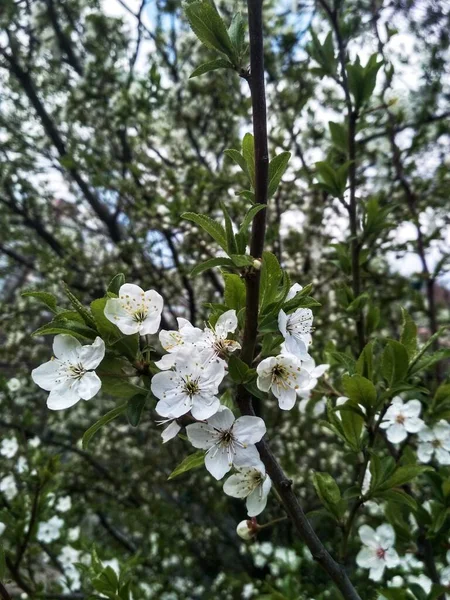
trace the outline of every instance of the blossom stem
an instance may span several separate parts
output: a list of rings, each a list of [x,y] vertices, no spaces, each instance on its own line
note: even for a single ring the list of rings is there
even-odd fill
[[[261,525],[258,525],[258,530],[260,530],[271,527],[272,526],[281,522],[284,522],[289,519],[288,518],[287,516],[283,516]]]
[[[252,100],[255,149],[255,199],[257,203],[267,204],[268,162],[267,127],[265,95],[262,0],[247,0],[250,40],[250,57],[251,71],[247,79],[250,86]],[[298,533],[310,550],[314,558],[324,569],[336,585],[346,600],[362,600],[342,567],[332,558],[314,531],[292,489],[292,482],[287,478],[265,439],[256,444],[261,458],[285,509],[288,516]],[[240,358],[250,366],[254,358],[258,328],[258,318],[260,271],[249,270],[246,280],[246,317]],[[254,217],[250,247],[252,256],[260,259],[264,248],[266,221],[266,210],[262,210]],[[242,384],[237,391],[237,403],[242,414],[255,415],[252,398]]]

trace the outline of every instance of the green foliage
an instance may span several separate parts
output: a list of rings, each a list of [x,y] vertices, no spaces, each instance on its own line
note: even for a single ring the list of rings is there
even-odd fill
[[[87,449],[90,442],[93,437],[101,428],[109,423],[127,410],[127,403],[120,405],[108,412],[85,432],[82,438],[82,445],[83,449]]]
[[[343,518],[347,505],[347,503],[342,499],[339,487],[331,475],[325,473],[315,472],[313,475],[313,483],[317,494],[325,508],[329,511],[338,522]]]
[[[205,453],[200,450],[187,456],[172,472],[167,479],[169,480],[173,479],[193,469],[201,467],[204,463]]]
[[[370,101],[372,95],[376,84],[377,75],[383,63],[382,61],[377,62],[377,54],[373,54],[369,59],[366,65],[362,66],[358,57],[353,64],[348,63],[346,66],[349,88],[355,103],[355,107],[357,110],[361,108]]]

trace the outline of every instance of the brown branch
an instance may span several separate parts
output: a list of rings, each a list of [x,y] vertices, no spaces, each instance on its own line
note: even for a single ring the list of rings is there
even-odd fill
[[[268,156],[264,74],[262,0],[248,0],[250,41],[250,51],[251,73],[247,78],[251,89],[255,146],[255,192],[256,202],[267,204]],[[342,567],[330,555],[314,531],[292,489],[292,482],[287,478],[278,462],[272,453],[267,442],[263,440],[257,445],[260,456],[288,515],[298,533],[310,550],[313,556],[325,570],[347,600],[361,600]],[[252,364],[255,351],[258,328],[258,316],[260,271],[251,271],[246,280],[246,316],[241,357],[248,365]],[[266,210],[258,212],[253,222],[251,244],[251,255],[260,258],[264,247],[266,223]],[[251,397],[243,386],[238,387],[237,402],[242,414],[255,415]]]

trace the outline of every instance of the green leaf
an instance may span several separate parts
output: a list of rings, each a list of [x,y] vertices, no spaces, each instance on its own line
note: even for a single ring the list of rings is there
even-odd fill
[[[66,319],[57,318],[49,323],[39,328],[31,334],[32,336],[65,334],[70,335],[81,341],[86,341],[86,338],[92,340],[96,338],[96,331],[95,331],[78,321]]]
[[[242,143],[242,154],[246,163],[247,167],[248,174],[253,188],[255,188],[255,164],[254,143],[254,139],[252,134],[248,133],[244,136]]]
[[[224,392],[220,398],[220,401],[221,405],[226,407],[233,411],[235,410],[236,406],[234,401],[233,394],[232,390],[229,388]]]
[[[242,171],[246,174],[250,181],[250,176],[245,158],[243,156],[238,150],[234,149],[228,149],[224,151],[224,154],[230,158],[237,164],[241,167]]]
[[[252,256],[247,255],[235,254],[230,254],[230,257],[235,266],[240,268],[253,265],[254,260]]]
[[[417,350],[417,326],[411,316],[406,310],[407,309],[402,308],[402,331],[400,339],[401,344],[406,348],[408,355],[410,359],[416,354]]]
[[[128,421],[132,427],[136,427],[139,425],[141,418],[143,410],[144,410],[147,398],[147,395],[141,393],[134,396],[129,399],[127,405],[127,415]]]
[[[131,382],[125,371],[130,365],[125,360],[117,358],[106,357],[100,364],[96,371],[102,382],[102,392],[112,396],[126,399],[130,398],[138,394],[142,394],[142,389]]]
[[[57,301],[56,297],[52,294],[47,292],[41,291],[26,291],[21,294],[24,297],[32,297],[38,300],[48,308],[51,312],[56,313],[58,312],[57,307]]]
[[[253,379],[243,384],[245,389],[254,397],[262,400],[266,400],[267,398],[267,393],[266,393],[262,391],[257,387],[256,381],[257,380]]]
[[[362,405],[368,409],[373,408],[376,404],[377,395],[374,384],[366,378],[358,374],[352,376],[344,375],[343,380],[343,386],[345,395],[349,397],[354,403]]]
[[[323,472],[313,472],[313,483],[317,494],[324,504],[337,504],[341,499],[341,494],[338,486],[333,478],[330,474]]]
[[[229,36],[237,55],[241,59],[246,49],[246,22],[241,13],[237,12],[233,17],[230,25],[228,29]]]
[[[85,432],[82,439],[82,445],[83,449],[86,449],[89,443],[92,438],[103,426],[107,424],[126,411],[127,407],[127,402],[121,405],[108,412]]]
[[[248,228],[252,222],[257,213],[266,208],[266,204],[256,204],[249,209],[241,225],[239,232],[242,233],[247,233]]]
[[[121,286],[125,284],[125,275],[122,273],[117,273],[113,278],[109,284],[107,288],[107,293],[111,293],[117,295],[118,297]]]
[[[364,422],[364,418],[354,410],[348,410],[351,407],[351,400],[346,402],[345,407],[347,410],[340,410],[341,418],[341,429],[345,440],[354,452],[360,452],[362,441],[362,434]]]
[[[225,222],[225,227],[227,243],[227,252],[230,256],[230,254],[238,254],[238,250],[233,230],[233,225],[231,219],[224,203],[220,201],[220,205],[224,216]]]
[[[260,306],[262,310],[269,304],[275,300],[279,284],[280,284],[283,273],[278,261],[275,255],[269,252],[263,252],[261,272],[260,295]]]
[[[360,375],[371,381],[373,377],[373,342],[369,342],[364,348],[359,357],[356,363],[356,372]]]
[[[406,466],[402,466],[398,467],[390,477],[379,486],[379,491],[390,489],[396,487],[400,487],[408,483],[423,473],[433,470],[432,467],[419,465],[410,465]]]
[[[408,364],[409,362],[407,350],[401,343],[395,340],[388,340],[387,344],[383,352],[382,359],[382,374],[388,382],[390,386],[392,386],[404,380],[408,371]]]
[[[229,57],[234,64],[236,56],[236,54],[227,30],[214,4],[211,0],[198,0],[184,5],[184,9],[190,25],[193,31],[201,42],[207,47],[215,50]]]
[[[377,492],[370,498],[386,500],[405,506],[414,511],[418,510],[417,509],[417,504],[413,497],[412,497],[401,489],[390,489],[390,490],[379,492]]]
[[[268,181],[268,198],[272,197],[275,193],[280,183],[282,177],[286,170],[289,161],[291,156],[291,152],[282,152],[271,160],[269,164]]]
[[[337,123],[331,121],[328,123],[333,143],[335,146],[337,148],[344,153],[347,154],[348,150],[348,131],[345,125]]]
[[[330,474],[326,473],[315,472],[313,475],[313,482],[316,492],[326,509],[338,520],[340,520],[344,514],[347,505],[345,501],[342,500],[341,494],[338,486]]]
[[[245,284],[240,275],[224,273],[223,276],[225,284],[224,301],[228,309],[234,309],[237,311],[245,307],[246,293]]]
[[[201,450],[200,450],[186,457],[172,472],[169,476],[168,480],[174,479],[176,477],[190,470],[201,467],[204,463],[205,453]]]
[[[227,239],[225,230],[222,225],[218,223],[212,219],[204,215],[197,214],[192,212],[186,212],[181,215],[182,219],[183,218],[191,221],[197,224],[209,234],[221,247],[227,253]]]
[[[233,354],[229,357],[228,367],[228,371],[230,376],[233,381],[239,384],[247,382],[252,377],[248,375],[251,370],[246,363]]]
[[[234,69],[234,65],[227,60],[220,58],[204,63],[198,66],[191,74],[189,78],[191,79],[202,75],[208,72],[222,68]]]
[[[63,281],[63,287],[66,295],[71,303],[73,307],[80,315],[88,327],[95,328],[96,325],[94,319],[87,308],[82,304],[70,290],[66,283]]]
[[[195,277],[205,271],[211,269],[215,267],[227,267],[234,268],[235,264],[233,260],[229,258],[223,257],[216,257],[218,258],[213,258],[201,263],[193,268],[190,274],[191,277]]]

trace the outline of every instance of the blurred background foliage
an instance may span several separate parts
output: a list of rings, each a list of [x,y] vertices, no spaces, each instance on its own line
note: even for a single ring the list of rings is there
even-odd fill
[[[224,282],[217,271],[206,271],[195,279],[188,276],[194,264],[217,255],[219,250],[203,232],[179,216],[189,210],[222,219],[219,202],[223,200],[235,222],[242,220],[248,202],[236,193],[246,189],[245,178],[223,151],[240,147],[242,136],[251,129],[251,103],[246,83],[227,69],[189,80],[194,67],[212,58],[191,33],[178,0],[3,0],[0,10],[0,292],[1,436],[19,442],[16,454],[0,456],[0,519],[7,527],[2,537],[13,597],[95,599],[102,593],[101,579],[120,569],[123,585],[136,599],[271,598],[335,598],[325,576],[284,522],[261,533],[256,544],[246,546],[235,534],[235,525],[245,517],[243,505],[223,495],[219,484],[202,471],[193,471],[172,482],[166,478],[187,452],[183,439],[162,446],[150,405],[137,429],[119,420],[102,430],[85,452],[78,443],[84,431],[118,401],[104,394],[61,413],[48,412],[44,394],[31,383],[29,372],[50,354],[49,338],[29,336],[49,315],[22,291],[46,288],[64,302],[64,280],[85,304],[103,294],[109,281],[118,271],[145,289],[155,288],[165,297],[164,327],[173,329],[177,315],[201,326],[207,314],[204,303],[220,301]],[[424,340],[449,320],[449,219],[450,151],[449,4],[443,0],[347,0],[337,3],[346,47],[353,62],[358,54],[363,65],[374,52],[383,62],[370,104],[362,114],[357,135],[357,197],[364,217],[361,274],[368,328],[398,339],[401,306],[406,307],[419,325]],[[281,186],[270,203],[268,245],[295,281],[314,284],[314,296],[322,305],[315,313],[314,359],[332,364],[332,381],[338,381],[342,366],[335,351],[358,355],[354,331],[349,252],[350,234],[345,207],[321,186],[320,160],[341,166],[344,97],[333,76],[337,47],[324,42],[331,28],[321,2],[264,2],[270,155],[289,150],[293,155]],[[315,389],[307,412],[280,413],[274,405],[263,408],[274,448],[312,517],[319,504],[309,478],[310,469],[329,470],[342,486],[353,484],[353,469],[341,443],[318,423],[322,396],[330,391],[324,384]],[[36,528],[56,515],[65,522],[50,542],[36,540]],[[340,542],[332,522],[319,516],[313,521],[332,549]],[[218,4],[227,23],[236,10],[246,11],[243,1]],[[425,382],[433,389],[446,378],[441,363]],[[263,519],[279,518],[281,510],[272,499]],[[69,565],[83,563],[78,571]]]

